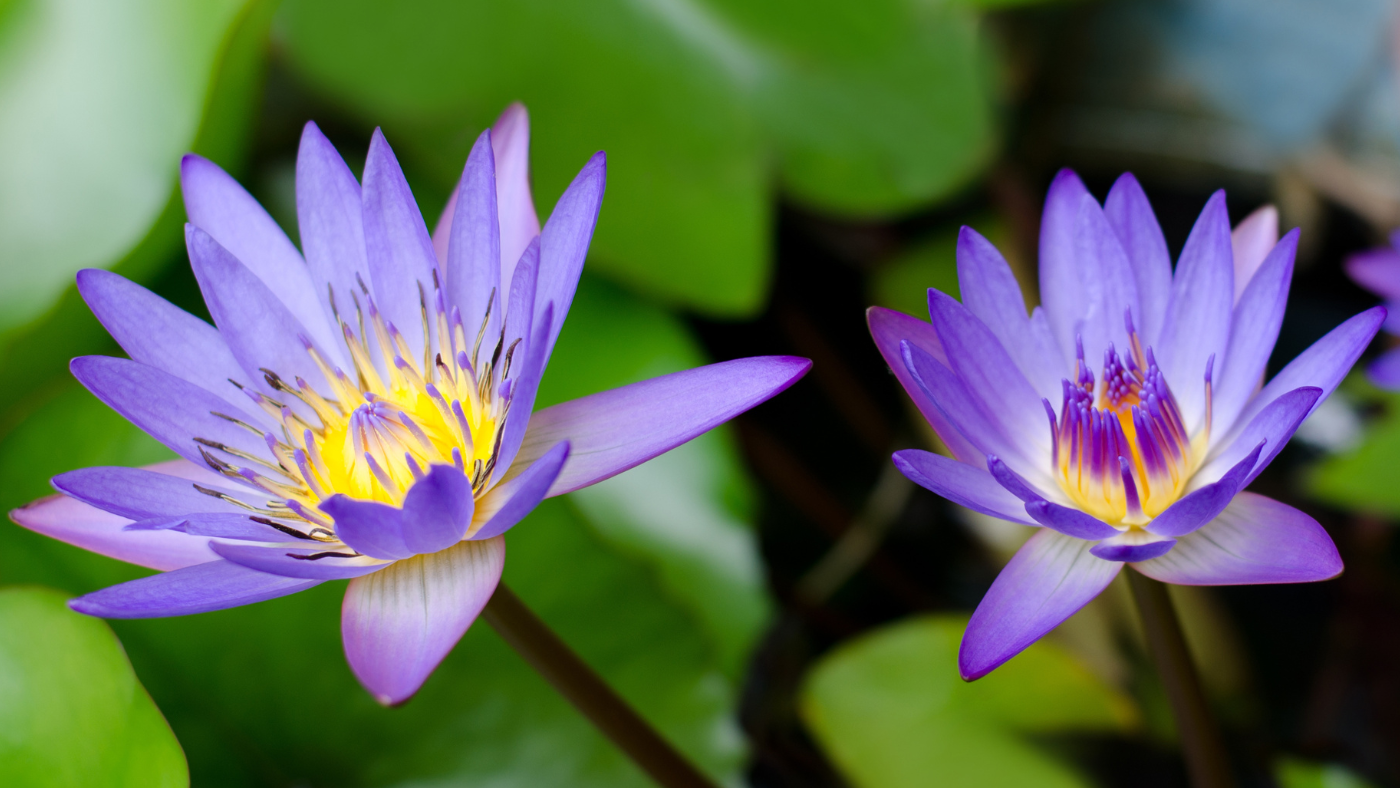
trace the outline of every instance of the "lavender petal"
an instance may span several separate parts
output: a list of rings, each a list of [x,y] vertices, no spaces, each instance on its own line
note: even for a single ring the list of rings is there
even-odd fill
[[[322,581],[288,578],[260,572],[223,560],[215,560],[131,581],[97,591],[70,601],[69,606],[80,613],[114,619],[169,617],[207,612],[250,604],[292,594],[318,585]]]

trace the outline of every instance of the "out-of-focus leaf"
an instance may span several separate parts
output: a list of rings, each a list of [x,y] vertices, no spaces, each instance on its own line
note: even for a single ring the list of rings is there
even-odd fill
[[[734,677],[769,611],[763,588],[762,566],[750,526],[752,494],[727,431],[723,427],[618,476],[569,496],[608,544],[656,566],[662,586],[697,617]],[[540,390],[541,406],[551,404],[706,363],[706,358],[684,324],[666,311],[645,303],[598,278],[585,276]]]
[[[956,298],[960,297],[956,265],[957,232],[944,232],[936,235],[910,248],[882,266],[870,280],[871,298],[874,304],[923,318],[928,316],[928,288],[935,288]]]
[[[19,0],[9,13],[0,12],[0,411],[7,411],[45,379],[65,374],[69,356],[107,351],[112,345],[72,287],[73,274],[82,267],[107,267],[141,282],[178,255],[185,218],[176,183],[181,154],[192,149],[235,170],[243,157],[252,109],[261,86],[267,37],[276,0],[228,0],[193,4],[156,0],[130,0],[96,4],[55,0]],[[13,425],[0,420],[0,434]]]
[[[447,190],[454,184],[473,138],[509,101],[524,100],[532,112],[533,175],[541,207],[551,205],[588,155],[600,148],[609,152],[609,190],[593,252],[595,268],[664,300],[721,315],[750,314],[760,306],[768,282],[771,235],[770,184],[778,180],[798,199],[822,210],[872,214],[905,210],[938,198],[964,183],[987,161],[992,145],[991,105],[975,14],[962,4],[886,0],[852,6],[838,2],[757,4],[726,0],[664,0],[642,3],[460,3],[432,0],[391,4],[296,0],[283,7],[289,54],[311,81],[381,125]]]
[[[160,712],[136,678],[118,640],[103,622],[69,611],[64,594],[33,587],[0,589],[0,716],[0,774],[9,788],[63,788],[67,786],[110,786],[114,788],[175,788],[190,785],[183,750]]]
[[[988,788],[1034,786],[1074,788],[1089,785],[1073,769],[1027,741],[1022,734],[1069,730],[1118,731],[1135,724],[1136,712],[1127,697],[1103,684],[1058,647],[1040,641],[988,676],[973,683],[963,683],[957,671],[957,649],[967,622],[964,617],[932,616],[896,624],[842,646],[822,660],[807,677],[801,697],[801,715],[820,743],[852,783],[863,788],[898,788],[934,785],[976,785]]]
[[[199,616],[116,624],[133,661],[185,744],[196,784],[214,786],[278,784],[345,785],[644,786],[645,779],[482,624],[477,624],[413,701],[400,709],[382,710],[353,679],[341,653],[338,616],[343,583],[332,583],[302,594],[246,608]],[[752,539],[722,493],[745,489],[723,438],[716,435],[679,455],[688,478],[650,477],[708,508],[677,521],[667,512],[627,503],[626,489],[583,509],[616,506],[616,519],[592,528],[566,500],[551,500],[509,534],[506,581],[648,718],[716,776],[732,777],[744,752],[741,738],[733,723],[735,655],[748,644],[765,611],[760,591],[744,572],[719,564],[722,548],[685,556],[680,546],[710,537],[724,542],[739,559],[754,564]],[[556,400],[700,362],[701,355],[681,322],[603,283],[586,281],[561,339],[544,396]],[[0,444],[0,505],[10,508],[47,493],[48,476],[88,464],[142,464],[166,458],[167,453],[73,383],[41,401]],[[48,583],[78,593],[141,575],[141,571],[8,525],[0,528],[0,581]],[[717,620],[721,604],[732,604],[737,623]]]
[[[1310,493],[1320,500],[1343,509],[1368,511],[1400,516],[1400,487],[1394,483],[1394,469],[1400,466],[1400,395],[1372,391],[1384,408],[1381,416],[1367,424],[1360,444],[1348,452],[1327,457],[1311,470],[1307,478]]]
[[[1280,788],[1372,788],[1372,783],[1363,779],[1345,767],[1334,764],[1320,764],[1292,758],[1280,759],[1276,767],[1276,773]]]

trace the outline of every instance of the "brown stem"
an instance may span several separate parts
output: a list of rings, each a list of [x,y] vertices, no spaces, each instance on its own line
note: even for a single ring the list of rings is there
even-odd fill
[[[1127,573],[1132,592],[1145,632],[1149,651],[1162,680],[1171,705],[1192,785],[1196,788],[1232,788],[1234,781],[1218,728],[1206,702],[1166,585],[1130,569]]]
[[[664,788],[716,788],[715,784],[698,770],[665,740],[618,695],[523,603],[505,584],[501,582],[484,610],[482,615],[503,639],[637,765]]]

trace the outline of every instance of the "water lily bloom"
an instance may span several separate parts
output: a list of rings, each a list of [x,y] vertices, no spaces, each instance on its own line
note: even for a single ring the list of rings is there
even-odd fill
[[[481,611],[498,584],[504,562],[504,534],[545,498],[588,486],[661,454],[773,396],[804,375],[811,362],[793,357],[747,358],[679,372],[532,412],[538,386],[575,292],[603,196],[604,154],[591,158],[557,203],[541,232],[527,182],[528,124],[523,107],[513,106],[477,140],[435,238],[430,236],[395,157],[379,130],[372,137],[361,184],[314,123],[302,135],[296,170],[297,210],[304,257],[251,196],[213,163],[190,154],[181,165],[187,248],[213,327],[116,274],[90,269],[77,275],[82,298],[131,358],[75,358],[71,371],[93,394],[182,458],[147,468],[95,467],[62,474],[52,481],[60,493],[11,513],[24,527],[161,572],[72,600],[74,610],[108,618],[161,617],[205,612],[279,597],[347,577],[341,627],[347,660],[364,687],[386,705],[413,695]]]
[[[1210,197],[1173,268],[1162,233],[1140,184],[1125,173],[1101,205],[1067,169],[1054,180],[1045,205],[1039,249],[1041,306],[1028,314],[1012,269],[989,241],[964,227],[956,251],[961,302],[937,290],[929,290],[930,322],[878,307],[868,311],[869,328],[886,361],[952,456],[914,450],[897,452],[893,461],[908,478],[965,508],[1038,528],[999,575],[971,618],[960,652],[960,672],[969,681],[988,673],[1069,617],[1101,592],[1126,564],[1159,581],[1188,585],[1302,582],[1331,578],[1343,569],[1336,548],[1320,525],[1302,511],[1243,490],[1279,452],[1301,422],[1338,384],[1386,318],[1380,306],[1354,317],[1317,342],[1265,384],[1265,368],[1282,323],[1297,245],[1297,230],[1278,240],[1276,214],[1266,208],[1231,231],[1223,191]]]
[[[1382,298],[1390,314],[1384,326],[1389,334],[1400,334],[1400,272],[1400,230],[1391,235],[1391,245],[1370,250],[1351,256],[1346,263],[1346,271],[1354,281]],[[1371,380],[1380,387],[1393,390],[1400,389],[1400,348],[1393,348],[1372,362],[1367,371]]]

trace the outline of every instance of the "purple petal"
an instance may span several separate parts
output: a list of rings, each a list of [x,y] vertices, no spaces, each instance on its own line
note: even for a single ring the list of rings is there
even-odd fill
[[[953,425],[918,383],[906,365],[900,346],[904,340],[946,366],[947,358],[936,332],[930,323],[893,310],[871,306],[867,311],[867,322],[873,339],[887,365],[920,412],[953,456],[966,463],[981,462],[985,455],[964,437]]]
[[[401,517],[403,542],[409,550],[416,554],[435,552],[449,547],[462,539],[472,523],[475,503],[471,484],[463,472],[451,465],[433,465],[423,479],[417,481],[405,495]]]
[[[498,207],[501,237],[502,281],[510,281],[514,267],[532,241],[540,235],[540,226],[530,192],[528,158],[530,133],[528,115],[524,106],[517,102],[506,108],[491,129],[495,161]]]
[[[1065,364],[1071,367],[1075,355],[1076,339],[1079,332],[1078,323],[1088,312],[1088,295],[1082,287],[1078,267],[1076,238],[1081,199],[1089,194],[1077,175],[1069,169],[1061,169],[1048,190],[1042,218],[1039,251],[1040,292],[1050,325],[1061,349]]]
[[[230,380],[251,382],[216,329],[204,321],[176,307],[148,290],[116,274],[101,269],[85,269],[77,274],[77,289],[96,317],[132,359],[172,374],[235,403],[247,402],[247,397]],[[258,424],[267,425],[258,412]]]
[[[216,560],[131,581],[97,591],[70,601],[69,606],[78,612],[94,616],[119,619],[169,617],[214,611],[254,603],[292,594],[318,585],[322,581],[290,578],[259,572],[224,560]]]
[[[528,515],[546,496],[558,477],[570,453],[570,445],[566,440],[554,446],[517,476],[493,488],[484,500],[477,520],[484,520],[479,529],[469,537],[476,540],[488,539],[504,533]]]
[[[1193,431],[1202,423],[1204,415],[1204,376],[1208,359],[1212,356],[1222,362],[1230,334],[1234,287],[1230,230],[1224,192],[1218,190],[1206,204],[1184,246],[1177,268],[1161,336],[1156,347],[1156,358],[1179,403],[1187,429]]]
[[[1181,585],[1223,585],[1311,582],[1335,578],[1343,569],[1341,558],[1327,532],[1313,518],[1290,506],[1253,493],[1245,492],[1238,495],[1218,517],[1195,532],[1180,539],[1175,549],[1166,555],[1134,566],[1145,575],[1164,582]]]
[[[335,347],[337,337],[325,320],[317,319],[323,314],[318,293],[305,263],[284,232],[259,204],[232,178],[216,165],[194,154],[184,156],[181,167],[181,185],[189,222],[200,228],[244,265],[296,316],[307,321],[311,339],[324,347]]]
[[[455,213],[458,196],[458,189],[454,187],[431,234],[432,241],[440,275],[442,275],[442,281],[446,281],[445,274],[451,234],[451,228],[455,218]]]
[[[370,282],[377,308],[387,321],[400,330],[415,358],[421,358],[424,354],[421,311],[423,296],[433,292],[433,274],[436,267],[436,257],[423,219],[397,160],[380,130],[376,129],[372,137],[364,171],[362,195],[362,215]]]
[[[186,224],[186,239],[193,270],[211,315],[246,376],[244,381],[273,394],[273,390],[264,382],[264,369],[271,370],[290,383],[300,376],[322,392],[328,390],[325,378],[302,340],[310,335],[306,327],[257,277],[198,227]],[[306,417],[313,413],[294,398],[274,395]]]
[[[352,549],[365,555],[384,560],[396,560],[410,557],[415,553],[407,545],[403,531],[403,517],[400,509],[383,503],[353,499],[343,494],[337,494],[319,504],[319,508],[334,519],[336,536]]]
[[[986,415],[1003,426],[1007,434],[1026,447],[1042,447],[1048,452],[1049,432],[1041,399],[1011,359],[1002,345],[985,325],[954,299],[932,288],[929,292],[930,312],[933,324],[943,342],[949,361],[949,367],[967,387],[974,400],[982,404]]]
[[[281,577],[317,580],[345,579],[363,576],[390,567],[391,563],[363,555],[351,557],[345,549],[334,545],[316,548],[306,548],[282,546],[260,546],[211,542],[211,549],[224,559],[249,569]],[[334,555],[339,552],[347,552],[347,556]]]
[[[1309,386],[1321,388],[1318,404],[1330,395],[1372,340],[1386,318],[1386,310],[1382,307],[1374,307],[1351,318],[1319,340],[1298,356],[1265,385],[1243,410],[1235,423],[1232,433],[1238,433],[1261,411],[1281,395],[1296,388]]]
[[[959,288],[964,306],[987,327],[1012,357],[1027,379],[1042,397],[1056,397],[1061,391],[1061,381],[1066,371],[1061,363],[1058,348],[1051,343],[1040,344],[1042,337],[1032,332],[1029,318],[1021,291],[1008,263],[992,244],[970,227],[963,227],[959,234],[957,252]]]
[[[1245,487],[1263,470],[1282,449],[1321,396],[1321,390],[1315,387],[1303,387],[1280,396],[1266,407],[1229,443],[1223,443],[1213,449],[1212,454],[1191,480],[1192,487],[1198,488],[1225,477],[1231,469],[1255,451],[1261,442],[1265,443],[1264,453],[1239,488]]]
[[[743,358],[670,374],[555,405],[533,414],[521,450],[511,467],[525,468],[561,441],[570,441],[570,457],[548,494],[557,496],[606,479],[678,446],[778,394],[802,377],[811,368],[810,360],[787,356]]]
[[[518,363],[518,371],[513,377],[510,408],[506,416],[496,463],[490,483],[495,485],[514,466],[515,460],[527,437],[527,431],[532,420],[535,400],[548,358],[550,336],[555,319],[554,304],[548,304],[533,323],[533,337],[525,344],[524,357]],[[517,272],[528,278],[533,263],[527,259],[518,267]]]
[[[334,307],[349,319],[353,316],[354,296],[359,290],[358,282],[370,282],[363,227],[361,188],[354,175],[334,147],[313,122],[308,121],[303,131],[296,163],[296,205],[300,236],[308,267],[316,287],[318,299],[325,309],[325,320],[333,326],[335,321],[329,294],[334,293]],[[326,346],[339,360],[342,356],[340,342]],[[299,316],[307,322],[313,322],[310,314]]]
[[[266,524],[255,520],[247,514],[224,513],[195,513],[139,520],[124,527],[128,531],[172,530],[196,537],[262,542],[283,542],[295,537]]]
[[[1176,501],[1146,526],[1148,531],[1162,536],[1179,537],[1194,531],[1218,515],[1246,484],[1258,462],[1266,442],[1260,441],[1250,453],[1238,462],[1217,481],[1195,490]]]
[[[957,504],[994,517],[1028,525],[1033,523],[1025,514],[1022,502],[1001,486],[990,474],[974,466],[924,451],[910,449],[894,453],[892,459],[897,468],[911,481]]]
[[[1025,503],[1025,510],[1037,523],[1067,536],[1085,540],[1097,540],[1107,538],[1119,533],[1117,529],[1080,510],[1043,500]]]
[[[342,632],[347,659],[355,675],[377,701],[387,706],[402,703],[414,694],[469,627],[494,592],[500,578],[504,560],[504,538],[462,542],[450,549],[398,562],[379,572],[350,581],[342,609]]]
[[[1124,564],[1100,559],[1090,553],[1091,543],[1048,530],[1040,530],[1020,549],[997,578],[975,611],[967,628],[959,654],[960,672],[965,681],[977,679],[999,666],[1068,618],[1099,594],[1116,576]]]
[[[1170,255],[1164,237],[1146,194],[1132,173],[1123,173],[1111,188],[1104,205],[1104,215],[1116,234],[1131,266],[1141,307],[1141,314],[1134,317],[1144,343],[1150,346],[1155,344],[1165,316],[1171,287],[1172,271]]]
[[[598,151],[587,163],[559,199],[545,225],[541,237],[539,281],[536,302],[536,313],[553,304],[554,323],[546,343],[545,354],[546,360],[562,328],[574,295],[601,206],[606,180],[606,155]]]
[[[1142,313],[1133,269],[1114,230],[1097,201],[1090,194],[1081,196],[1075,236],[1076,267],[1087,301],[1087,311],[1080,314],[1079,335],[1090,363],[1098,363],[1112,343],[1126,341],[1125,316],[1131,314],[1135,318]],[[1055,397],[1063,393],[1057,386],[1048,396]]]
[[[446,267],[446,292],[449,302],[459,309],[465,326],[474,333],[481,326],[490,302],[490,314],[483,330],[484,344],[489,353],[499,333],[506,297],[501,278],[501,255],[494,153],[489,128],[478,137],[469,155],[457,188]]]
[[[97,397],[139,428],[181,456],[201,466],[205,464],[196,438],[226,445],[275,463],[266,444],[260,436],[233,423],[228,418],[251,424],[254,420],[216,395],[163,371],[126,359],[96,356],[74,358],[70,365],[71,373]],[[217,457],[219,450],[211,450]]]
[[[246,510],[212,495],[199,492],[189,480],[143,469],[113,466],[81,468],[52,478],[52,485],[61,492],[83,502],[125,518],[136,520],[165,517],[174,517],[196,512],[246,514]],[[245,499],[245,493],[221,486],[212,488],[207,488],[239,500]]]
[[[1239,301],[1251,280],[1279,240],[1278,211],[1271,205],[1265,205],[1252,213],[1237,225],[1231,233],[1232,254],[1234,265],[1235,302]]]
[[[1287,302],[1299,232],[1295,229],[1274,246],[1267,259],[1254,275],[1235,306],[1228,349],[1223,359],[1218,359],[1213,375],[1212,416],[1212,429],[1227,433],[1234,425],[1236,419],[1259,387],[1281,326]]]
[[[1359,284],[1387,301],[1400,301],[1400,252],[1393,248],[1378,248],[1353,255],[1346,260],[1345,267],[1347,274]]]
[[[14,522],[30,530],[105,556],[152,569],[167,571],[216,560],[217,556],[209,549],[207,538],[195,537],[176,531],[124,531],[131,520],[101,510],[63,495],[52,495],[8,513]]]
[[[1400,347],[1384,353],[1368,366],[1367,373],[1373,383],[1379,387],[1392,390],[1400,389]]]
[[[1176,545],[1177,539],[1168,538],[1144,543],[1114,543],[1109,540],[1105,540],[1090,548],[1090,553],[1096,557],[1106,561],[1125,562],[1133,562],[1149,560],[1166,554]]]

